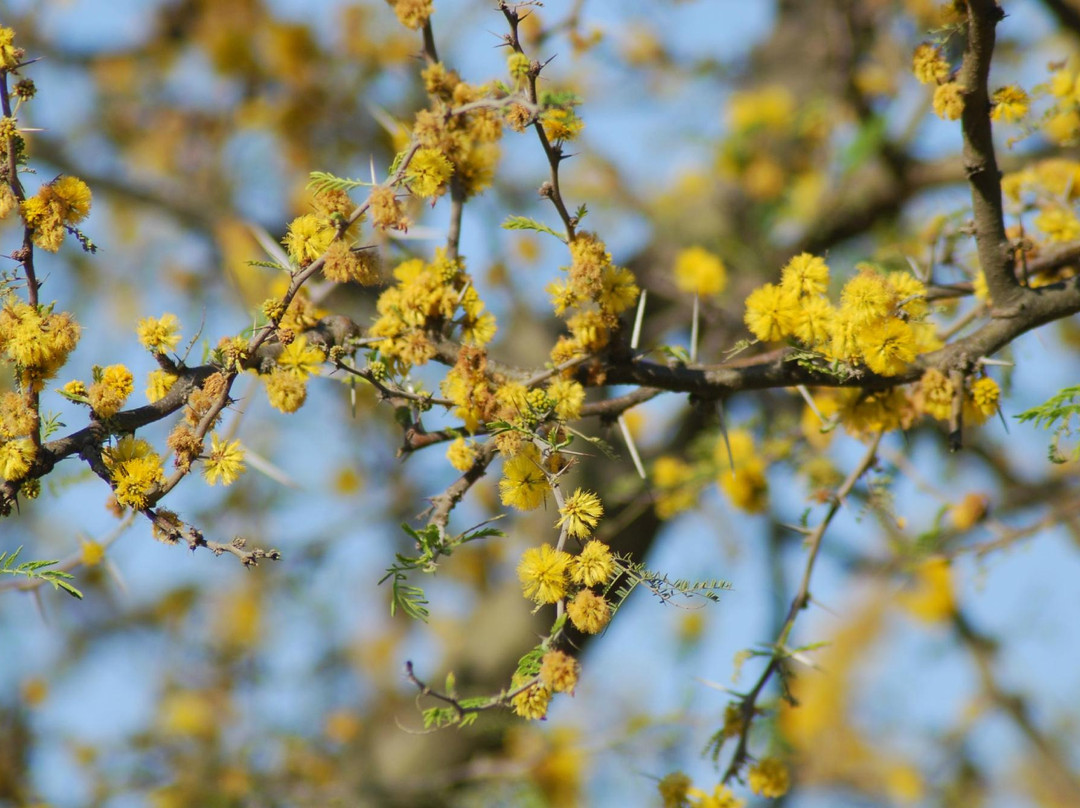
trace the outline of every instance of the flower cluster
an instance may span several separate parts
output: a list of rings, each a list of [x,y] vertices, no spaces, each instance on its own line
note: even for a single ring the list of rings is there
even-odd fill
[[[81,329],[69,312],[51,312],[51,307],[37,306],[22,302],[12,295],[0,300],[0,350],[16,367],[21,387],[28,392],[40,392],[45,381],[54,377],[78,342]]]
[[[556,315],[566,318],[570,334],[561,336],[551,352],[551,359],[557,364],[600,350],[608,344],[611,333],[618,325],[618,315],[636,303],[639,291],[632,272],[625,268],[614,265],[603,241],[593,233],[581,230],[569,244],[572,262],[570,266],[560,268],[567,273],[566,279],[552,282],[547,287]]]
[[[382,359],[390,362],[395,373],[404,373],[409,367],[422,365],[435,356],[436,348],[430,336],[444,326],[452,325],[459,328],[462,340],[469,345],[483,346],[493,338],[496,328],[495,317],[485,307],[461,261],[452,260],[440,249],[429,264],[418,258],[402,262],[392,271],[397,283],[380,294],[376,309],[379,316],[369,330],[369,336],[380,338],[377,348]]]
[[[52,182],[41,187],[36,195],[25,200],[21,206],[23,220],[32,233],[34,244],[44,250],[55,252],[59,249],[67,229],[83,221],[89,213],[91,205],[91,192],[86,183],[76,177],[62,176]]]
[[[746,302],[745,322],[755,337],[765,342],[793,338],[806,348],[820,353],[830,359],[856,366],[862,365],[881,376],[896,376],[917,355],[940,347],[932,324],[927,321],[928,308],[923,284],[909,273],[898,271],[886,273],[869,264],[860,265],[858,274],[845,284],[837,307],[825,297],[830,270],[822,258],[803,253],[791,259],[783,269],[780,285],[767,284],[751,293]]]

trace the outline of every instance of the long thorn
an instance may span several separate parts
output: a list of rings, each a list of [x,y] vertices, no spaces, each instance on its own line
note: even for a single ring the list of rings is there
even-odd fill
[[[646,473],[624,415],[620,414],[617,420],[634,464],[639,475],[643,480],[647,477]]]
[[[647,290],[642,290],[640,294],[630,345],[631,350],[637,350],[639,343],[641,329],[646,302]]]

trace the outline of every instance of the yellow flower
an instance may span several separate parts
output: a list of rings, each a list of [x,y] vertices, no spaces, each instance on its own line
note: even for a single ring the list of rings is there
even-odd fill
[[[571,622],[580,632],[591,634],[596,634],[603,630],[611,619],[611,613],[610,606],[604,598],[588,589],[582,589],[567,606],[567,614]]]
[[[781,287],[787,291],[793,292],[800,297],[810,297],[823,294],[827,291],[829,276],[829,268],[823,258],[805,252],[791,258],[782,270],[781,281]]]
[[[614,572],[615,566],[613,557],[609,549],[603,542],[593,539],[588,542],[581,551],[570,563],[570,575],[573,582],[589,587],[606,583]]]
[[[925,372],[920,380],[918,389],[915,396],[916,405],[923,413],[939,420],[949,420],[952,410],[952,401],[955,393],[953,385],[945,375],[936,369],[931,368]]]
[[[312,214],[305,214],[290,222],[287,233],[282,242],[291,260],[301,267],[306,267],[327,251],[336,236],[336,228],[327,220]]]
[[[178,318],[170,313],[166,313],[160,318],[144,318],[139,321],[137,329],[138,338],[143,347],[155,353],[162,353],[166,351],[175,349],[181,338]]]
[[[149,492],[165,478],[159,455],[150,451],[145,441],[137,440],[129,444],[131,450],[141,453],[126,459],[112,461],[110,470],[116,499],[119,504],[137,509],[143,509],[150,504]],[[122,440],[116,448],[115,456],[119,458],[126,454],[124,447],[126,441]],[[147,447],[144,454],[142,448]]]
[[[993,106],[991,112],[991,118],[995,120],[1003,120],[1007,122],[1017,122],[1027,114],[1029,107],[1029,97],[1023,89],[1013,84],[996,90],[992,97]]]
[[[133,390],[134,386],[133,374],[122,364],[107,366],[100,374],[100,378],[91,385],[87,393],[90,406],[99,417],[108,418],[120,410]]]
[[[453,173],[454,169],[448,158],[438,150],[431,148],[420,148],[413,156],[406,171],[405,176],[411,190],[415,195],[424,198],[441,195],[445,189],[445,185]]]
[[[914,336],[911,326],[905,321],[895,318],[889,318],[867,325],[858,332],[856,340],[863,360],[871,371],[886,376],[898,375],[916,356]]]
[[[941,557],[931,557],[920,563],[915,573],[915,587],[913,591],[900,593],[899,603],[912,615],[926,622],[936,622],[944,620],[953,614],[955,607],[951,572],[948,559]]]
[[[101,563],[105,556],[105,549],[99,542],[91,540],[81,540],[81,548],[80,559],[83,565],[90,567],[95,566]]]
[[[681,250],[676,257],[674,268],[676,286],[682,291],[704,297],[720,294],[727,285],[727,275],[725,266],[720,258],[702,247],[696,246]]]
[[[522,583],[525,596],[541,604],[556,602],[566,595],[567,583],[567,569],[571,560],[570,554],[556,549],[545,543],[539,548],[531,548],[525,551],[517,568],[518,577]]]
[[[64,223],[71,225],[77,224],[84,220],[89,213],[91,206],[91,191],[84,181],[72,176],[62,176],[47,186],[51,194],[53,204],[58,207],[60,216]]]
[[[601,279],[601,289],[595,300],[601,309],[613,315],[618,315],[630,307],[636,302],[640,292],[632,272],[626,268],[609,265],[602,270]]]
[[[584,123],[572,109],[556,109],[545,110],[540,116],[540,121],[549,140],[554,141],[572,141],[578,136],[584,127]]]
[[[795,295],[774,284],[766,284],[751,293],[746,300],[746,309],[744,320],[749,329],[760,341],[775,341],[780,340],[793,333],[797,323],[800,310],[798,299]]]
[[[955,82],[948,82],[938,86],[935,91],[933,99],[933,108],[938,117],[947,120],[958,120],[961,116],[964,105],[962,86]]]
[[[270,404],[281,412],[290,413],[297,411],[304,403],[306,399],[306,385],[305,380],[288,371],[280,369],[276,369],[264,378],[268,397]]]
[[[466,442],[464,438],[460,437],[451,443],[446,453],[446,457],[454,468],[463,472],[472,467],[477,455],[475,448]]]
[[[29,470],[37,453],[32,441],[26,438],[0,443],[0,478],[9,481],[20,480]]]
[[[565,523],[569,536],[581,539],[589,536],[604,512],[600,501],[596,494],[578,488],[565,502],[560,511],[561,517],[556,523],[556,527],[562,528]]]
[[[515,713],[521,717],[531,720],[538,720],[545,717],[552,693],[551,689],[539,683],[532,685],[511,699],[511,704]],[[525,682],[516,675],[512,681],[512,688],[520,687]]]
[[[827,343],[831,337],[833,323],[835,319],[835,311],[827,299],[820,297],[812,297],[801,302],[794,332],[794,336],[807,346],[813,348]]]
[[[418,30],[425,24],[433,12],[432,0],[386,0],[392,6],[399,21],[405,26],[413,30]]]
[[[841,293],[842,310],[854,325],[863,325],[888,316],[897,302],[895,290],[880,273],[871,268],[864,268],[846,283]]]
[[[758,464],[747,468],[737,469],[733,474],[729,471],[721,472],[718,478],[719,485],[728,496],[734,506],[748,513],[762,513],[768,505],[768,483],[763,470]]]
[[[1045,233],[1050,241],[1070,241],[1080,237],[1080,222],[1072,210],[1060,205],[1052,205],[1044,208],[1035,218],[1033,223],[1040,230]]]
[[[932,45],[923,43],[919,45],[914,51],[912,68],[915,76],[922,84],[934,83],[946,78],[950,71],[949,65],[942,55],[940,49]]]
[[[168,392],[179,376],[158,368],[149,373],[146,391],[146,395],[147,399],[150,403],[154,403],[165,397]]]
[[[585,391],[581,384],[575,381],[566,379],[556,379],[547,386],[547,395],[554,403],[554,411],[557,418],[562,421],[572,421],[580,417],[581,409],[585,399]]]
[[[757,128],[777,130],[783,130],[789,127],[794,119],[796,100],[785,86],[771,85],[757,89],[732,93],[727,103],[727,115],[732,131],[744,132]]]
[[[24,55],[24,50],[13,45],[15,32],[12,28],[6,27],[0,27],[0,68],[6,70],[10,70],[18,66]]]
[[[549,487],[546,476],[539,465],[539,452],[533,444],[528,444],[521,452],[504,463],[503,477],[499,483],[500,497],[503,505],[512,506],[522,510],[532,510],[541,504]]]
[[[539,674],[541,682],[553,692],[567,692],[572,694],[577,683],[579,672],[578,662],[572,657],[558,650],[551,650],[544,654],[541,660],[541,668]]]
[[[680,771],[666,774],[658,783],[658,790],[662,800],[662,808],[681,808],[685,806],[689,788],[692,782],[689,776]]]
[[[790,777],[786,766],[779,760],[775,758],[764,758],[750,767],[748,778],[750,788],[756,794],[769,798],[779,797],[786,793],[790,786]]]
[[[277,359],[278,366],[300,379],[305,379],[312,375],[317,373],[320,365],[326,358],[324,352],[319,348],[308,345],[306,336],[302,335],[293,340],[282,352]]]
[[[689,788],[688,793],[689,801],[687,805],[691,808],[743,808],[745,801],[735,797],[731,790],[722,784],[717,784],[711,794],[697,788]]]
[[[1000,397],[1000,388],[994,380],[987,377],[983,377],[974,382],[969,389],[969,394],[975,407],[985,416],[993,415],[997,411]]]
[[[204,465],[203,471],[204,477],[209,485],[216,485],[219,481],[225,486],[230,485],[245,469],[243,462],[244,453],[239,441],[228,442],[221,439],[215,432],[212,436],[211,452]]]

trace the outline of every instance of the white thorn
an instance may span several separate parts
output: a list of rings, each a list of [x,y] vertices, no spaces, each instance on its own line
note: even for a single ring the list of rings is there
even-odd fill
[[[690,360],[692,364],[696,363],[697,355],[697,349],[699,326],[699,296],[695,293],[693,301],[692,323],[690,353]]]
[[[639,476],[643,479],[648,478],[627,423],[624,414],[620,414],[617,420]]]
[[[631,350],[637,350],[639,343],[641,329],[646,302],[647,290],[642,290],[639,297],[639,301],[632,334],[630,346]]]
[[[816,405],[816,404],[805,385],[799,384],[796,388],[803,398],[813,413],[818,417],[822,424],[826,424],[826,420]]]

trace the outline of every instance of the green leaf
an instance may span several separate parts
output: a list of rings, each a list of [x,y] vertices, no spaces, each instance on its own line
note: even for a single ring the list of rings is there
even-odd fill
[[[307,188],[315,193],[320,193],[331,190],[349,191],[359,187],[371,187],[375,183],[352,179],[338,177],[328,172],[318,171],[311,171]]]
[[[568,242],[566,236],[545,225],[527,217],[521,216],[509,216],[502,225],[502,229],[513,230],[528,230],[550,234],[554,236],[564,243]]]

